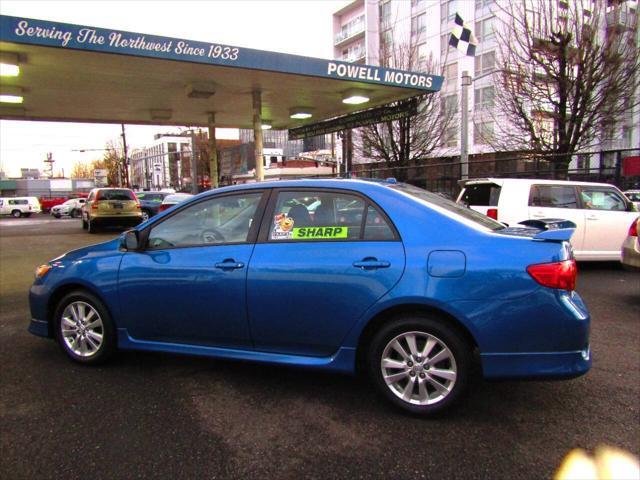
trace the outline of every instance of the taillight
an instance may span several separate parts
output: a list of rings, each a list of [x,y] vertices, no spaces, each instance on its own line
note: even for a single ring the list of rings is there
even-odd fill
[[[637,237],[638,237],[638,220],[634,220],[631,225],[628,232],[628,236]]]
[[[487,210],[487,216],[495,220],[499,219],[498,218],[498,209],[496,208],[491,208]]]
[[[97,201],[93,203],[92,202],[91,207],[93,210],[97,210],[98,209],[98,205]]]
[[[165,211],[167,209],[172,205],[166,204],[161,204],[159,208],[159,212]]]
[[[546,287],[573,291],[575,289],[577,274],[577,266],[575,260],[572,259],[559,262],[531,265],[527,267],[527,271],[531,276],[535,280],[540,284]]]

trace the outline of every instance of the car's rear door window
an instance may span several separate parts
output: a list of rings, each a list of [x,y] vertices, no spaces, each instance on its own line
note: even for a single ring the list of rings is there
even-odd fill
[[[563,208],[569,208],[574,209],[578,208],[576,189],[572,186],[550,185],[532,185],[530,193],[529,206],[538,207]]]
[[[347,193],[331,191],[305,191],[283,191],[278,194],[269,227],[267,239],[271,241],[327,241],[392,240],[396,237],[393,229],[378,208],[365,198]]]

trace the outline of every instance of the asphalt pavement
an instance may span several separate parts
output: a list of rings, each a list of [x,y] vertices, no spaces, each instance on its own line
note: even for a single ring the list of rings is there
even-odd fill
[[[578,446],[590,451],[604,443],[640,454],[640,274],[623,271],[616,263],[579,264],[578,289],[591,311],[593,368],[587,375],[570,381],[538,382],[489,382],[475,379],[465,400],[445,417],[423,420],[400,413],[379,397],[364,379],[289,368],[162,354],[123,352],[103,367],[82,367],[66,359],[53,341],[31,336],[26,330],[29,320],[27,295],[35,267],[69,249],[113,238],[117,231],[90,235],[81,229],[79,220],[53,219],[44,215],[27,219],[0,219],[0,479],[32,478],[203,478],[466,478],[549,478],[569,450]]]

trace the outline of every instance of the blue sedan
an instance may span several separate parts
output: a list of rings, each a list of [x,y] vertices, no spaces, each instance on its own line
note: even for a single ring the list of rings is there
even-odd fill
[[[573,229],[510,228],[426,190],[391,181],[339,180],[299,180],[234,186],[205,192],[158,215],[114,240],[69,252],[39,267],[30,293],[31,333],[56,339],[65,355],[85,365],[103,362],[117,349],[157,351],[300,366],[342,372],[365,371],[382,395],[399,407],[417,414],[433,414],[450,406],[463,394],[476,361],[486,378],[572,378],[586,373],[590,367],[589,312],[575,290],[576,266],[568,241]]]

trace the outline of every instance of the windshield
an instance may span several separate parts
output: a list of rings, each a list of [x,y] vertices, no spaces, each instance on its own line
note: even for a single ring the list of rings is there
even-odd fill
[[[495,231],[505,229],[504,225],[480,213],[449,200],[442,196],[408,184],[397,184],[390,187],[418,199],[433,204],[450,212],[472,221],[482,226]]]

